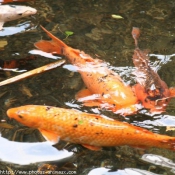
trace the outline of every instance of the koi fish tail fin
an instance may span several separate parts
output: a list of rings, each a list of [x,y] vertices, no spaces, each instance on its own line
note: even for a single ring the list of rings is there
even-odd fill
[[[175,138],[171,138],[173,139],[168,139],[167,144],[165,140],[165,142],[167,146],[168,149],[175,151]],[[166,149],[166,146],[165,147]]]
[[[153,144],[150,144],[147,148],[155,147],[160,148],[166,149],[170,150],[175,151],[175,138],[170,136],[162,135],[157,135],[158,137],[157,136],[158,140],[153,140],[156,141],[151,143]]]
[[[140,35],[140,29],[136,27],[133,27],[132,32],[132,36],[135,42],[135,46],[138,47],[138,39]]]
[[[62,54],[60,55],[64,54],[62,53],[64,48],[69,47],[66,44],[52,34],[48,31],[42,26],[41,27],[47,34],[52,40],[51,41],[41,40],[37,42],[34,44],[36,48],[37,48],[45,52],[51,53]]]

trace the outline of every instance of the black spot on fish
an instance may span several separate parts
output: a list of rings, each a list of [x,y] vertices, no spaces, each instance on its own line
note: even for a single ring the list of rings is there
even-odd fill
[[[46,109],[46,111],[50,110],[52,107],[51,106],[47,106]]]
[[[97,120],[98,120],[98,117],[94,118]]]
[[[102,134],[104,133],[101,131],[99,132],[94,133],[97,135]]]
[[[101,77],[97,79],[99,82],[104,82],[106,78],[107,76],[108,78],[108,74],[106,75]]]
[[[22,13],[17,14],[20,16],[22,16]]]
[[[86,75],[89,76],[89,77],[93,75],[91,73]]]
[[[17,7],[14,5],[9,5],[10,7],[15,8]]]
[[[73,128],[77,128],[78,126],[79,125],[75,124],[74,123]]]
[[[22,119],[23,117],[24,116],[18,115],[18,117]]]

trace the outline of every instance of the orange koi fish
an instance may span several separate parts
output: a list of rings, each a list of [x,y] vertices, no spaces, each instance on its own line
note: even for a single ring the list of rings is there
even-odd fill
[[[164,112],[166,107],[170,101],[170,97],[174,96],[173,93],[174,89],[169,90],[167,84],[163,81],[162,81],[157,72],[154,71],[149,65],[149,57],[147,56],[147,52],[145,52],[139,49],[138,44],[138,39],[140,35],[140,29],[135,27],[134,27],[132,31],[132,35],[135,41],[136,49],[135,47],[133,58],[133,62],[136,68],[135,74],[137,83],[134,87],[135,89],[135,93],[138,99],[142,104],[144,107],[150,109],[151,112]]]
[[[8,117],[16,120],[26,126],[38,129],[46,139],[55,143],[59,141],[59,139],[69,142],[83,145],[83,146],[92,150],[98,150],[102,147],[108,147],[126,145],[143,148],[157,147],[166,149],[175,150],[175,138],[169,136],[153,133],[145,129],[140,128],[127,123],[122,122],[106,118],[99,115],[90,114],[71,109],[65,109],[56,107],[46,106],[32,105],[23,106],[9,109],[7,112]]]
[[[82,78],[87,88],[82,90],[78,93],[76,97],[79,101],[84,102],[84,105],[89,106],[98,106],[106,108],[111,110],[115,112],[127,114],[134,113],[137,109],[137,99],[131,87],[125,84],[119,76],[119,75],[109,69],[108,68],[106,63],[98,59],[94,59],[90,56],[86,54],[82,51],[72,48],[68,46],[59,39],[53,35],[43,27],[41,27],[47,34],[53,40],[49,41],[42,40],[34,44],[39,49],[46,52],[60,54],[66,56],[71,63],[76,67]]]

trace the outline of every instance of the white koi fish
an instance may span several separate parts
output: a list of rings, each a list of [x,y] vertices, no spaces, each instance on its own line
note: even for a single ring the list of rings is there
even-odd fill
[[[3,26],[5,22],[15,20],[20,18],[29,16],[37,13],[37,10],[34,8],[28,6],[14,5],[0,5],[0,30],[4,29],[3,28]]]

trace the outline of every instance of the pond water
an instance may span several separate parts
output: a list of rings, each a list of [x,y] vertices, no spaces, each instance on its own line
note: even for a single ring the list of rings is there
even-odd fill
[[[34,56],[34,59],[26,61],[27,63],[20,65],[20,69],[30,70],[50,63],[56,60],[48,57],[36,54],[34,44],[42,38],[49,39],[40,27],[40,24],[71,47],[82,50],[94,57],[96,57],[109,63],[112,69],[118,73],[126,83],[134,84],[132,55],[135,47],[131,32],[133,27],[139,27],[141,31],[141,35],[139,39],[139,45],[141,49],[148,49],[150,54],[150,63],[153,68],[157,70],[161,78],[166,82],[169,87],[175,86],[174,68],[175,64],[174,56],[175,50],[175,5],[174,1],[154,0],[90,0],[38,0],[25,3],[22,2],[13,4],[27,5],[37,9],[38,13],[32,17],[22,18],[18,20],[5,23],[3,31],[0,31],[1,53],[1,60],[16,60]],[[147,129],[153,132],[173,136],[175,136],[175,133],[171,127],[175,125],[175,102],[173,99],[168,106],[165,114],[157,115],[151,115],[143,109],[137,114],[130,116],[124,117],[105,110],[97,110],[96,108],[84,107],[80,103],[75,100],[75,94],[85,86],[78,72],[77,73],[68,61],[64,66],[52,70],[26,79],[18,82],[1,87],[0,97],[0,106],[1,104],[0,117],[1,121],[0,125],[2,137],[6,138],[12,141],[27,142],[45,141],[37,130],[27,128],[15,121],[8,118],[6,114],[7,109],[14,107],[28,104],[47,105],[68,108],[74,108],[86,112],[95,113],[99,113],[115,119],[133,124]],[[175,174],[174,162],[175,152],[169,150],[154,148],[145,150],[123,146],[112,148],[105,148],[101,151],[92,151],[78,145],[62,142],[54,146],[59,149],[63,148],[74,153],[74,157],[63,161],[40,163],[35,163],[28,165],[21,165],[0,161],[0,170],[18,174],[17,170],[35,174],[37,170],[43,171],[46,170],[45,174],[49,173],[49,170],[58,171],[61,173],[64,171],[74,174],[82,175],[93,174],[113,174],[107,173],[107,169],[111,169],[115,175],[124,174],[135,174],[161,174],[168,175]],[[18,72],[0,70],[0,81],[21,74]],[[10,146],[5,149],[0,147],[2,152],[7,152],[14,147]],[[66,31],[74,32],[66,38]],[[118,15],[122,17],[121,19],[112,17],[111,15]],[[101,167],[106,167],[101,169],[91,170]],[[147,155],[145,160],[141,157]],[[5,47],[2,43],[6,43]]]

